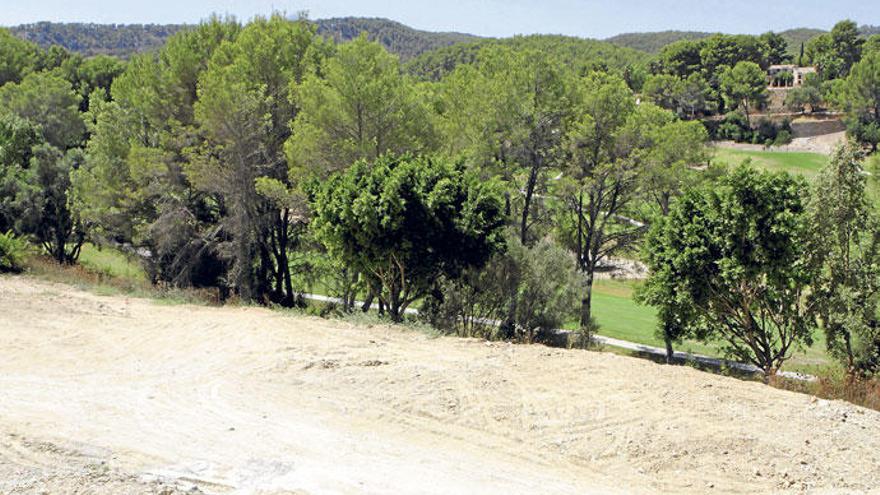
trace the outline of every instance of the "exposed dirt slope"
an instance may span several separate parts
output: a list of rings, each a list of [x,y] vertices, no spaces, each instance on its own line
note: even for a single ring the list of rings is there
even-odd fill
[[[146,300],[96,296],[27,278],[0,277],[0,493],[172,493],[189,489],[222,493],[723,493],[813,492],[864,493],[880,487],[880,414],[841,403],[823,401],[761,385],[609,354],[438,338],[387,327],[360,327],[339,322],[289,316],[260,309],[163,306]]]

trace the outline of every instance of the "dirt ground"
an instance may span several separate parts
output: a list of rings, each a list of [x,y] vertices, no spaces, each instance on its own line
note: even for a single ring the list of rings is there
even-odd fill
[[[791,143],[783,146],[766,147],[762,145],[743,143],[738,143],[731,141],[715,141],[714,145],[720,147],[753,151],[758,151],[769,150],[781,152],[808,152],[829,155],[833,154],[837,147],[846,142],[846,132],[837,132],[818,136],[794,138]]]
[[[163,305],[148,300],[98,296],[24,277],[0,277],[0,494],[232,493],[545,494],[639,493],[869,493],[880,488],[880,413],[679,367],[670,367],[611,354],[432,337],[416,331],[292,316],[257,308],[217,308]]]

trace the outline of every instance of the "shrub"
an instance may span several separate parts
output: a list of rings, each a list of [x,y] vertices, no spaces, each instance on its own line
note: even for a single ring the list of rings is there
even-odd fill
[[[10,230],[4,234],[0,232],[0,272],[7,273],[18,273],[22,271],[23,267],[24,259],[27,253],[28,247],[25,240],[15,236]]]
[[[468,270],[458,279],[443,279],[437,286],[423,309],[424,316],[440,330],[465,336],[502,337],[526,341],[538,340],[549,331],[562,326],[568,318],[575,317],[582,280],[570,253],[548,239],[542,240],[532,247],[523,246],[512,234],[508,239],[506,252],[495,255],[482,270]],[[503,335],[496,327],[499,321],[511,319],[512,333]]]
[[[752,137],[752,131],[746,118],[741,112],[730,112],[723,119],[717,130],[717,138],[724,140],[732,140],[738,142],[744,142],[751,141]]]

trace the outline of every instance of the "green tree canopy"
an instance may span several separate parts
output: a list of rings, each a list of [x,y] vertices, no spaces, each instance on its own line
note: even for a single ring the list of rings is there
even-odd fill
[[[33,122],[41,127],[43,135],[48,143],[63,150],[80,145],[85,135],[86,127],[79,110],[81,98],[73,89],[68,81],[54,73],[40,72],[26,75],[20,83],[10,83],[0,87],[0,102],[7,111]]]
[[[380,297],[394,320],[400,320],[408,306],[427,292],[442,274],[455,278],[464,268],[482,266],[501,245],[505,218],[500,184],[493,180],[484,180],[478,175],[448,161],[404,156],[384,155],[374,162],[360,161],[322,183],[316,183],[312,191],[313,227],[331,254],[358,271],[372,275],[381,283]]]
[[[750,124],[750,109],[758,108],[765,102],[767,95],[767,86],[765,73],[758,64],[745,61],[737,63],[735,67],[726,69],[721,77],[721,92],[728,106],[735,109],[740,108],[744,111],[746,118]]]
[[[754,364],[767,375],[773,375],[789,357],[796,346],[812,343],[813,312],[806,298],[808,285],[817,274],[816,264],[811,262],[807,239],[809,227],[804,214],[803,181],[783,173],[760,172],[743,165],[712,186],[688,191],[675,203],[667,217],[658,218],[646,239],[645,251],[651,272],[641,299],[658,308],[662,325],[678,335],[687,334],[722,341],[726,352],[736,359]]]

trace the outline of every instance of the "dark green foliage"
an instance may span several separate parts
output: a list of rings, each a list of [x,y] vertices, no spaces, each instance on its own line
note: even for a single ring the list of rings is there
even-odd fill
[[[668,45],[682,40],[687,41],[700,40],[712,36],[712,33],[691,31],[671,31],[639,33],[626,33],[614,36],[603,40],[615,45],[623,47],[651,53],[658,53]]]
[[[466,268],[482,266],[501,245],[504,220],[503,199],[499,182],[482,180],[477,174],[465,172],[462,166],[440,160],[386,155],[374,162],[360,161],[348,169],[315,186],[312,192],[311,206],[314,213],[313,226],[330,253],[349,267],[374,278],[381,287],[379,296],[394,320],[401,320],[406,308],[415,300],[425,295],[441,274],[455,278]]]
[[[804,214],[803,181],[783,173],[758,172],[744,165],[722,179],[719,184],[686,193],[673,207],[669,216],[656,220],[647,238],[644,251],[651,273],[640,299],[658,308],[663,328],[676,337],[687,335],[720,340],[729,356],[757,365],[766,375],[774,374],[797,346],[810,344],[813,327],[812,310],[806,299],[808,285],[817,274],[817,266],[811,262],[807,238],[809,227]]]
[[[197,28],[191,25],[174,25],[136,24],[126,25],[40,22],[35,24],[22,25],[11,28],[11,32],[17,36],[46,48],[56,45],[85,56],[108,55],[125,58],[162,48],[167,40],[179,32]],[[461,33],[439,33],[420,31],[387,19],[346,17],[313,21],[320,35],[331,38],[338,42],[346,42],[356,38],[365,31],[369,38],[380,43],[388,50],[399,55],[404,61],[427,51],[457,43],[475,40],[480,37]]]
[[[825,33],[810,40],[806,45],[805,56],[808,62],[818,68],[820,74],[824,80],[843,78],[848,76],[853,65],[860,60],[864,40],[860,35],[856,23],[846,20],[836,24],[830,33]]]
[[[492,47],[502,46],[518,52],[533,51],[552,58],[567,67],[582,75],[595,70],[611,70],[622,72],[626,67],[646,64],[649,55],[630,49],[622,48],[606,42],[572,37],[552,35],[532,35],[501,39],[488,39],[475,42],[458,44],[428,52],[414,59],[407,64],[407,70],[412,74],[422,79],[434,81],[440,80],[460,65],[471,64],[477,61],[480,53]]]
[[[19,192],[18,199],[21,215],[16,224],[18,231],[29,236],[58,262],[69,264],[75,263],[79,256],[80,249],[85,240],[85,233],[77,214],[71,207],[71,171],[83,162],[81,150],[73,149],[65,153],[50,145],[45,144],[34,148],[26,180]]]
[[[17,26],[9,29],[17,36],[37,44],[45,48],[56,45],[86,56],[109,55],[127,58],[135,54],[162,48],[167,38],[188,27],[183,25],[161,25],[149,24],[145,25],[135,24],[129,25],[40,22]]]

